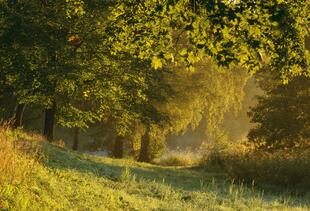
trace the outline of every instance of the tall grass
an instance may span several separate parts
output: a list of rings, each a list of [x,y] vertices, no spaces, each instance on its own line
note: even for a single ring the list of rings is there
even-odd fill
[[[194,166],[199,164],[202,157],[202,152],[198,150],[197,151],[185,150],[168,150],[164,152],[163,155],[158,158],[157,157],[154,161],[154,163],[165,166]]]
[[[241,180],[251,181],[253,180],[259,183],[271,184],[284,187],[286,188],[297,189],[301,191],[310,191],[310,149],[292,149],[290,150],[280,150],[273,152],[253,151],[242,155],[235,154],[225,158],[225,171],[232,177]]]
[[[18,141],[17,142],[19,135],[23,134],[24,138],[28,136],[27,135],[17,131],[13,132],[8,128],[3,125],[0,129],[0,209],[6,210],[10,210],[10,205],[16,203],[20,203],[19,207],[24,207],[26,203],[20,194],[20,197],[16,196],[17,191],[16,188],[24,186],[28,181],[30,175],[34,172],[38,157],[38,152],[30,142]],[[33,138],[33,136],[28,138]],[[16,200],[19,198],[21,200]]]
[[[226,172],[229,177],[240,181],[244,181],[249,183],[253,181],[260,184],[269,185],[275,185],[281,188],[286,188],[298,190],[298,192],[310,191],[310,147],[303,147],[288,149],[282,149],[271,151],[264,151],[255,149],[253,146],[249,145],[245,142],[240,142],[238,143],[233,143],[222,146],[213,147],[203,158],[201,161],[201,165],[208,167],[214,167],[222,171]]]
[[[3,128],[0,128],[0,179],[0,183],[2,184],[6,182],[10,182],[11,183],[21,181],[25,176],[27,174],[29,165],[28,164],[32,163],[32,159],[25,159],[24,157],[18,149],[14,142],[12,141],[8,135],[8,131]]]

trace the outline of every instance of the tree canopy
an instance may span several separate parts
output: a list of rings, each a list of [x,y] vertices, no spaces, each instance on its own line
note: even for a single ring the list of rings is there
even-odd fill
[[[169,63],[180,64],[185,64],[188,69],[193,69],[193,64],[205,58],[212,58],[218,65],[227,66],[234,64],[242,65],[247,71],[254,73],[266,63],[270,64],[272,70],[278,73],[284,82],[293,76],[300,75],[309,75],[309,52],[304,48],[305,37],[309,31],[309,12],[310,3],[306,0],[297,1],[293,0],[266,0],[262,1],[250,0],[239,1],[213,0],[158,0],[144,1],[126,0],[120,2],[113,8],[109,18],[110,22],[107,26],[108,37],[107,41],[114,53],[127,52],[138,58],[151,61],[154,68],[158,69]]]

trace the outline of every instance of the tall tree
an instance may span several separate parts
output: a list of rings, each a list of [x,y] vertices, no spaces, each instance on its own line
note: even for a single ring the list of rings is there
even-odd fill
[[[81,1],[78,4],[71,1],[64,2],[60,1],[51,2],[47,2],[43,5],[36,1],[19,1],[13,4],[5,1],[1,3],[1,10],[5,15],[1,20],[6,26],[1,33],[2,45],[6,48],[0,51],[6,55],[7,60],[3,60],[4,67],[3,70],[9,74],[4,74],[6,79],[4,86],[11,87],[12,93],[16,98],[17,104],[37,104],[42,106],[45,110],[44,134],[49,140],[53,140],[53,133],[54,123],[58,122],[63,125],[73,127],[77,126],[82,127],[86,126],[88,122],[94,121],[97,117],[91,110],[85,111],[85,103],[77,103],[84,100],[85,94],[83,89],[88,78],[88,74],[82,74],[86,69],[90,71],[95,68],[87,68],[89,57],[93,55],[98,56],[96,52],[87,52],[88,57],[81,52],[81,48],[88,49],[93,49],[94,45],[98,45],[100,41],[97,36],[101,33],[97,29],[101,16],[94,18],[92,13],[84,16],[83,9],[86,5]],[[100,14],[98,11],[103,12],[106,7],[105,3],[93,2],[86,6],[93,7],[98,6],[96,15]],[[87,45],[83,44],[87,41]]]

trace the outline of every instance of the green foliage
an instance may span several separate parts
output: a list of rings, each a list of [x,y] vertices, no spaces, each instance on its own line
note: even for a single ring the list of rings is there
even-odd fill
[[[143,63],[124,55],[116,56],[111,56],[102,40],[104,33],[102,26],[106,24],[106,12],[110,3],[98,1],[68,1],[43,2],[31,1],[19,1],[11,4],[7,2],[1,2],[1,20],[5,27],[0,31],[1,49],[1,75],[4,79],[0,86],[0,98],[4,101],[13,96],[16,104],[23,103],[32,106],[40,106],[46,109],[56,103],[56,119],[58,124],[65,127],[75,127],[86,128],[91,124],[95,122],[113,119],[117,133],[123,136],[130,133],[133,121],[139,120],[143,122],[159,122],[162,117],[153,107],[151,102],[159,97],[155,90],[160,91],[166,88],[157,82],[159,73],[151,72],[148,64]],[[88,10],[92,12],[84,12]]]
[[[175,134],[181,134],[190,129],[194,130],[199,124],[204,123],[204,138],[208,137],[215,137],[217,133],[221,130],[221,126],[225,113],[232,110],[236,111],[240,108],[244,93],[243,90],[248,77],[242,70],[243,69],[237,67],[233,68],[229,71],[218,67],[211,63],[202,63],[196,66],[196,72],[188,72],[183,69],[179,69],[166,75],[165,79],[170,86],[173,88],[174,94],[169,97],[166,102],[157,104],[159,111],[167,114],[169,118],[169,124],[165,125],[162,131],[168,135]]]
[[[160,156],[165,148],[166,140],[166,135],[161,126],[156,125],[152,125],[152,126],[149,133],[150,143],[150,145],[148,151],[150,160],[152,160],[155,158]]]
[[[228,177],[237,181],[242,181],[248,184],[254,183],[261,187],[273,186],[279,190],[286,190],[301,194],[307,193],[310,184],[308,178],[310,174],[309,158],[310,154],[309,147],[306,146],[287,149],[280,149],[271,152],[266,150],[257,150],[255,146],[246,141],[235,142],[219,142],[214,144],[210,144],[204,147],[204,154],[200,163],[204,168],[218,172],[227,172]]]
[[[252,108],[249,114],[253,123],[257,123],[257,126],[250,131],[248,135],[249,140],[254,143],[259,147],[276,149],[283,148],[289,148],[302,145],[307,145],[310,138],[310,121],[309,123],[310,115],[310,82],[309,78],[303,77],[296,77],[291,82],[286,85],[280,84],[276,84],[272,87],[270,87],[271,83],[265,89],[265,95],[258,97],[258,104]]]
[[[65,2],[58,1],[51,3],[45,2],[27,1],[25,2],[20,1],[10,4],[5,2],[1,3],[1,9],[7,18],[2,20],[6,27],[1,34],[1,42],[4,54],[11,53],[6,62],[9,66],[3,66],[3,71],[8,72],[5,76],[5,80],[4,87],[11,87],[10,94],[16,97],[17,103],[34,104],[47,108],[51,107],[54,102],[64,106],[64,110],[78,110],[78,108],[70,109],[73,105],[68,102],[68,97],[73,101],[77,98],[78,88],[83,80],[86,80],[79,72],[84,65],[81,61],[72,56],[75,47],[72,41],[81,42],[78,38],[75,40],[66,39],[76,28],[80,23],[81,19],[70,20],[66,18],[66,7]],[[89,115],[87,120],[80,123],[85,125],[91,117]],[[14,49],[12,52],[8,49]],[[15,80],[7,80],[11,78]],[[79,113],[83,112],[80,109]]]
[[[308,178],[310,174],[310,167],[309,163],[310,155],[309,149],[305,148],[300,148],[296,149],[280,150],[272,153],[260,151],[246,153],[232,154],[226,156],[223,160],[223,167],[231,177],[243,181],[247,181],[249,182],[254,181],[258,184],[273,185],[293,189],[297,192],[305,192],[309,189],[310,185]]]
[[[232,110],[236,111],[240,108],[243,97],[243,89],[248,77],[240,68],[236,67],[228,71],[224,68],[220,68],[210,62],[197,65],[195,72],[188,72],[183,67],[162,72],[160,77],[162,90],[157,86],[153,91],[161,92],[165,99],[152,101],[152,105],[162,114],[167,117],[167,121],[152,122],[149,133],[150,139],[149,153],[150,159],[158,157],[163,151],[165,147],[167,137],[171,135],[177,135],[182,134],[189,130],[195,130],[199,125],[203,124],[203,131],[202,138],[206,140],[216,139],[222,132],[221,127],[225,113]],[[128,135],[132,141],[136,151],[140,151],[140,141],[145,131],[134,127],[135,132]],[[136,122],[143,127],[143,123]],[[167,89],[162,88],[167,85]],[[138,136],[140,139],[133,138]]]
[[[309,29],[309,1],[301,0],[297,2],[293,0],[281,1],[263,1],[258,4],[255,0],[237,1],[221,1],[217,0],[207,1],[186,0],[164,1],[160,0],[144,1],[127,0],[118,2],[109,16],[110,21],[106,28],[107,34],[107,42],[116,55],[119,52],[127,52],[141,59],[152,61],[153,68],[157,69],[166,64],[172,63],[177,64],[185,64],[188,69],[193,69],[193,64],[210,57],[219,65],[226,66],[233,64],[241,65],[250,72],[255,72],[261,68],[263,64],[267,62],[266,57],[271,59],[270,65],[278,72],[284,82],[293,76],[304,74],[309,76],[309,53],[305,48],[304,41]]]
[[[82,0],[66,0],[67,7],[66,9],[66,13],[68,18],[72,18],[72,16],[81,16],[85,14],[84,3],[84,1]]]

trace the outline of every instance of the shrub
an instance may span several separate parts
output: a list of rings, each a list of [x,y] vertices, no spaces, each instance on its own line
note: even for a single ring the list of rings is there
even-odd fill
[[[202,156],[201,152],[197,151],[196,152],[192,151],[185,151],[173,150],[169,150],[171,151],[166,151],[162,156],[154,160],[155,163],[160,165],[167,166],[189,166],[198,165],[200,161]]]
[[[253,182],[263,184],[276,185],[288,188],[295,188],[301,191],[310,189],[310,147],[298,147],[273,151],[269,151],[260,149],[256,149],[251,145],[246,142],[238,142],[240,143],[220,144],[214,145],[208,148],[201,160],[201,165],[202,165],[208,168],[217,169],[226,173],[232,179],[248,182]]]
[[[279,150],[274,152],[254,151],[241,155],[235,154],[225,158],[225,169],[230,176],[231,177],[241,180],[250,181],[255,181],[259,183],[266,183],[288,187],[309,190],[310,188],[310,149],[296,149],[285,150]]]
[[[253,146],[243,140],[236,142],[230,142],[225,140],[219,142],[207,144],[206,143],[203,147],[204,151],[203,156],[202,156],[200,161],[200,165],[204,166],[213,167],[219,167],[221,170],[224,166],[226,161],[233,155],[240,155],[238,156],[244,155],[253,149]]]

